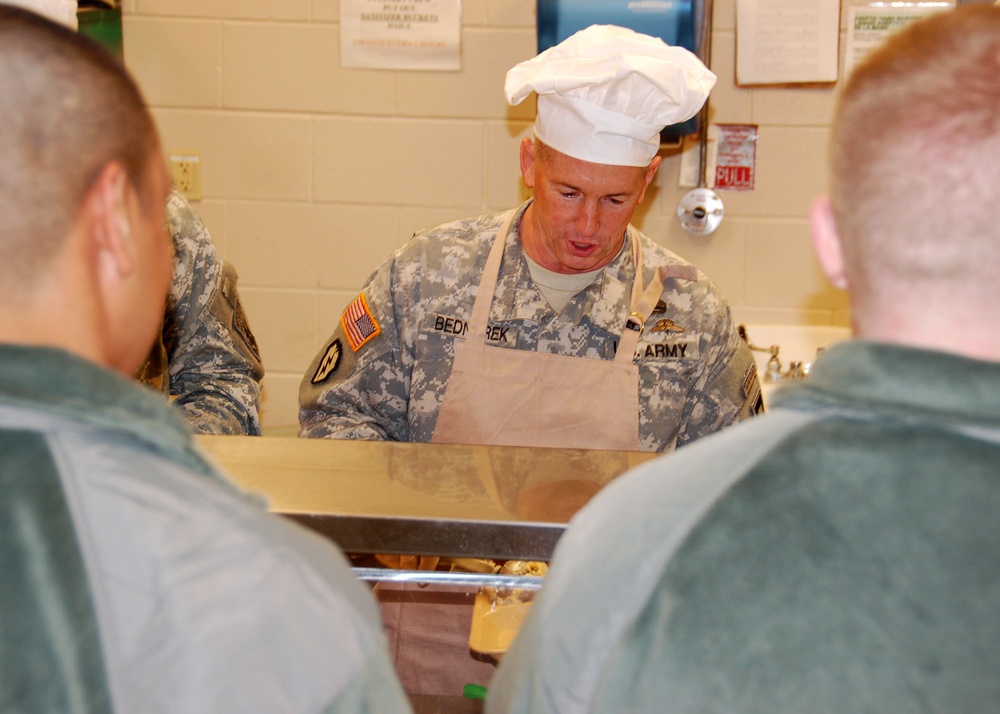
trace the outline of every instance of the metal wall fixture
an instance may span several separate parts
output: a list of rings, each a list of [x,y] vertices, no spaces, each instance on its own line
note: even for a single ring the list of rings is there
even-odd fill
[[[699,143],[699,161],[698,186],[690,191],[681,199],[677,211],[678,218],[683,228],[688,232],[699,235],[707,235],[713,233],[722,222],[724,215],[724,205],[718,194],[706,185],[709,112],[709,100],[706,101],[699,113],[698,129]],[[706,66],[710,66],[713,0],[705,0],[701,5],[702,10],[699,46],[699,57]]]

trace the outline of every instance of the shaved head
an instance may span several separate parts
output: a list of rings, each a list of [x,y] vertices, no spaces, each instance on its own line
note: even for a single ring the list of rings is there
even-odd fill
[[[1000,205],[995,193],[1000,181],[1000,7],[978,5],[942,12],[900,31],[866,59],[849,78],[840,100],[833,131],[831,194],[838,232],[843,242],[849,282],[854,298],[880,304],[910,295],[951,297],[959,290],[978,303],[997,303],[996,272],[1000,263]]]
[[[118,162],[141,198],[147,195],[140,183],[146,180],[148,165],[159,144],[154,123],[136,86],[118,59],[97,43],[27,11],[0,4],[0,294],[9,299],[28,291],[58,252],[71,229],[87,191],[107,163]]]

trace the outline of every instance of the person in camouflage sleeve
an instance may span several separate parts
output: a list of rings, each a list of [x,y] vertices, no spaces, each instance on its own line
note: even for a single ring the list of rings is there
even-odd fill
[[[646,281],[661,267],[678,276],[665,281],[663,292],[647,320],[635,354],[639,367],[639,449],[646,451],[667,451],[742,419],[756,408],[750,398],[759,394],[752,357],[735,331],[725,299],[701,272],[630,226],[625,235],[625,248],[603,269],[601,277],[577,294],[557,314],[532,281],[515,220],[504,247],[503,270],[491,308],[487,339],[499,349],[542,351],[593,359],[613,359],[628,307],[628,295],[635,274],[628,247],[640,243]],[[307,372],[301,388],[301,436],[427,442],[432,441],[439,408],[449,379],[456,342],[464,336],[476,288],[503,214],[491,214],[443,225],[414,237],[378,269],[363,290],[363,299],[378,331],[354,352],[343,320]],[[532,205],[530,201],[516,211],[519,220]],[[537,398],[546,397],[542,386]]]
[[[690,52],[622,28],[592,27],[507,73],[507,99],[516,104],[533,91],[539,94],[534,136],[520,143],[521,176],[534,197],[515,210],[462,220],[419,233],[377,269],[359,297],[347,307],[334,334],[306,372],[300,388],[300,436],[639,451],[668,451],[751,415],[761,402],[752,353],[735,331],[726,302],[714,285],[693,267],[629,225],[659,166],[659,133],[665,125],[685,120],[699,111],[716,79]],[[489,684],[494,667],[470,656],[469,637],[474,590],[379,584],[376,589],[404,690],[415,695],[446,695],[461,690],[461,682]],[[420,566],[433,567],[436,558],[421,559]]]
[[[735,329],[726,300],[705,275],[628,224],[659,166],[659,130],[697,114],[716,78],[689,52],[621,28],[597,27],[585,31],[509,72],[507,98],[515,104],[535,90],[539,95],[534,137],[521,142],[521,172],[534,197],[515,211],[469,218],[419,233],[377,269],[304,376],[300,391],[300,436],[500,444],[667,451],[750,416],[761,408],[760,393],[753,357]],[[480,293],[494,296],[477,319],[474,302]]]
[[[817,262],[833,285],[848,292],[854,336],[824,351],[807,378],[777,390],[770,413],[641,466],[614,481],[576,515],[558,544],[543,587],[488,691],[486,714],[595,714],[619,712],[825,714],[1000,711],[1000,398],[1000,290],[1000,203],[996,199],[1000,160],[1000,6],[960,4],[901,27],[864,57],[840,86],[827,149],[830,194],[814,199],[808,216]]]
[[[138,374],[140,381],[169,394],[194,430],[201,433],[261,435],[259,414],[263,368],[259,350],[239,300],[236,271],[217,251],[206,227],[180,192],[172,190],[167,201],[167,223],[174,247],[174,270],[161,337]]]
[[[167,713],[272,712],[295,714],[411,711],[394,674],[376,604],[330,539],[267,511],[260,497],[242,492],[203,455],[179,411],[133,378],[161,327],[174,267],[166,210],[171,181],[154,121],[137,86],[120,62],[95,42],[26,9],[0,4],[0,431],[0,710],[7,712]]]

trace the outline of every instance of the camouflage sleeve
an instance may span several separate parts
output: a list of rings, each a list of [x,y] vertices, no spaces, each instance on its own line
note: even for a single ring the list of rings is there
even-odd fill
[[[715,286],[702,275],[703,284],[709,288],[702,299],[704,323],[702,353],[705,357],[687,400],[677,441],[678,447],[759,413],[764,409],[754,357],[746,344],[740,337],[732,320],[728,303]]]
[[[395,305],[393,280],[395,260],[391,258],[377,270],[359,296],[344,310],[332,335],[313,360],[301,382],[299,396],[299,437],[409,441],[408,414],[411,360],[405,360],[401,346],[400,323],[408,318],[399,312],[401,305]]]
[[[169,368],[169,389],[175,405],[182,410],[194,430],[202,433],[259,435],[261,431],[259,413],[263,368],[258,347],[240,303],[235,269],[223,260],[215,248],[207,229],[182,196],[174,191],[168,201],[168,226],[175,246],[175,270],[167,307],[163,336]]]

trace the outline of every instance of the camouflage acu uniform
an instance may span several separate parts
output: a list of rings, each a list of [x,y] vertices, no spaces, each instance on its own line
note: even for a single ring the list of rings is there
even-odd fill
[[[174,242],[174,272],[160,341],[139,373],[140,380],[153,387],[169,393],[195,430],[202,433],[260,435],[259,409],[263,371],[259,350],[239,301],[236,271],[218,253],[205,226],[181,194],[174,190],[169,197],[167,207],[168,229]]]
[[[305,375],[300,390],[300,432],[301,436],[430,442],[452,365],[455,341],[464,335],[486,258],[505,214],[490,214],[446,224],[417,235],[377,269]],[[634,358],[639,366],[639,446],[644,451],[667,451],[749,416],[760,408],[759,385],[752,355],[735,330],[726,300],[704,275],[696,271],[697,279],[668,278],[657,308],[647,321]],[[612,359],[627,316],[635,267],[627,244],[592,285],[578,293],[558,315],[532,282],[516,228],[525,203],[507,236],[500,277],[491,310],[487,339],[500,349],[530,350],[595,359]],[[626,241],[641,241],[645,285],[659,266],[688,266],[682,259],[629,226]],[[537,399],[547,398],[542,387]]]

